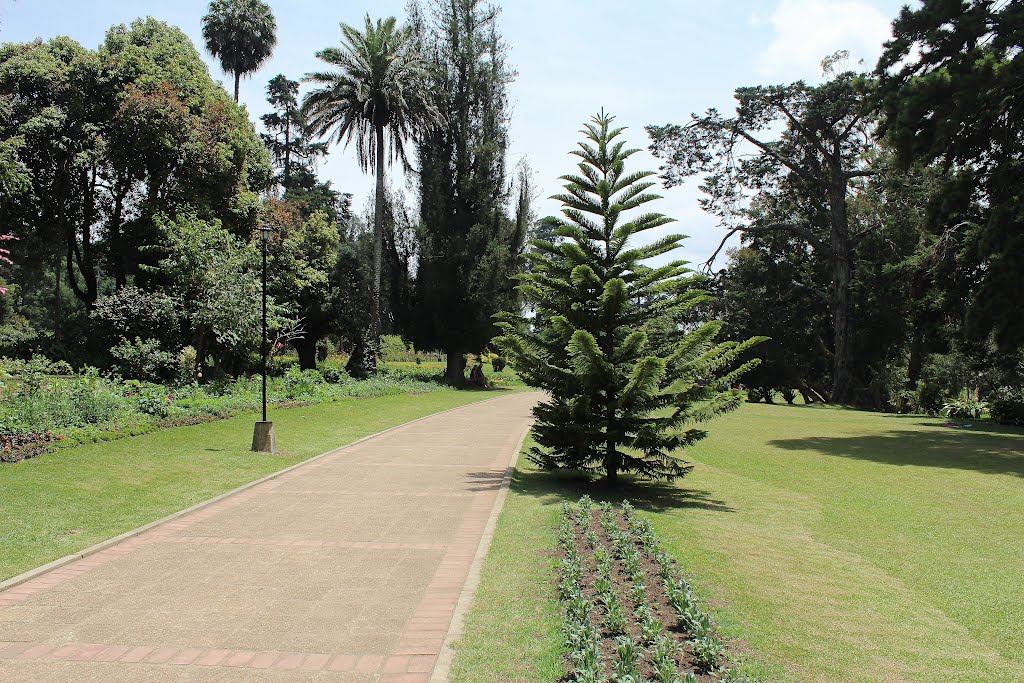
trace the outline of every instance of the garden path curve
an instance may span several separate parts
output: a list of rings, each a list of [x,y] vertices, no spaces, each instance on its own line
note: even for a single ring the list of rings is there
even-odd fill
[[[487,548],[482,540],[496,510],[520,440],[528,427],[538,393],[515,393],[418,420],[334,452],[0,593],[0,679],[8,683],[152,681],[391,683],[428,683],[437,665],[475,559]]]

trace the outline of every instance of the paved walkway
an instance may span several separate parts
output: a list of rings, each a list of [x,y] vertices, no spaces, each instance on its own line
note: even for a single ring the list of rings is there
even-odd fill
[[[427,683],[434,669],[517,444],[527,428],[536,394],[517,393],[427,418],[335,452],[282,475],[0,593],[0,681],[6,683],[156,681],[391,683]]]

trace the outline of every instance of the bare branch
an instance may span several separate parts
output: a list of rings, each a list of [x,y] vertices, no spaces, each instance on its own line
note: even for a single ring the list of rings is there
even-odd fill
[[[745,131],[737,127],[733,129],[735,133],[739,135],[759,148],[769,156],[785,166],[795,173],[809,182],[814,183],[816,179],[796,163],[783,157],[775,152],[765,143],[753,137]]]
[[[796,223],[774,223],[765,225],[756,225],[731,228],[727,233],[709,259],[703,265],[703,270],[709,273],[715,259],[724,247],[726,242],[736,233],[757,234],[779,231],[787,231],[799,236],[808,242],[815,251],[827,254],[831,254],[831,249],[823,242],[809,229]]]

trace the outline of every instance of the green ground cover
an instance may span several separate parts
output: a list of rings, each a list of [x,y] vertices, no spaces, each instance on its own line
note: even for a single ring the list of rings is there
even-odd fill
[[[646,515],[712,607],[716,620],[751,662],[747,668],[767,680],[816,681],[1024,681],[1024,584],[1018,577],[1024,562],[1024,481],[1024,433],[977,423],[971,430],[941,427],[942,420],[812,407],[752,404],[711,424],[711,435],[689,454],[697,469],[677,486],[635,485],[608,496],[599,487],[590,492],[597,499],[630,499]],[[549,681],[558,641],[551,554],[559,504],[589,490],[578,482],[538,472],[521,462],[502,517],[454,669],[453,681]]]
[[[342,400],[308,407],[270,410],[280,454],[250,453],[254,414],[247,414],[216,422],[170,429],[107,443],[77,446],[13,464],[0,464],[0,519],[4,520],[0,541],[0,581],[202,501],[283,468],[362,437],[426,415],[495,396],[492,392],[440,389],[431,393]]]

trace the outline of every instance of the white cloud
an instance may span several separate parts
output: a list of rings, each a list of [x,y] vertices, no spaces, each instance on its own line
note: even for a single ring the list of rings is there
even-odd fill
[[[837,50],[850,50],[850,68],[855,68],[859,60],[864,59],[864,69],[871,69],[881,52],[882,43],[889,38],[891,19],[870,3],[860,0],[780,0],[774,11],[768,16],[753,16],[752,23],[771,25],[775,35],[761,55],[757,70],[766,76],[815,80],[821,75],[820,61]]]

